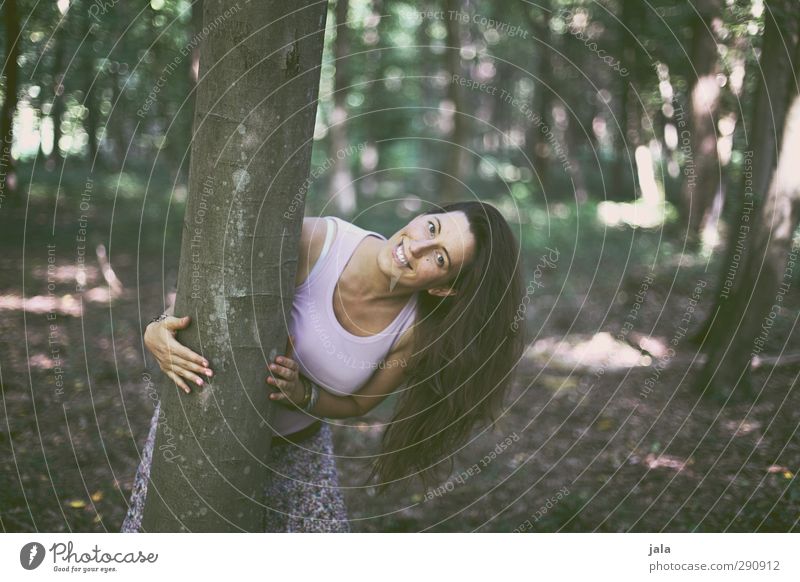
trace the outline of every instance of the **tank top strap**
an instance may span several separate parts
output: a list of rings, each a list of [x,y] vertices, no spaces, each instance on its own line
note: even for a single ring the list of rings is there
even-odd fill
[[[358,245],[367,235],[373,235],[383,240],[386,240],[384,236],[379,233],[361,228],[334,216],[329,217],[336,223],[336,235],[329,251],[330,259],[327,263],[331,266],[326,276],[331,279],[332,286],[336,284]]]

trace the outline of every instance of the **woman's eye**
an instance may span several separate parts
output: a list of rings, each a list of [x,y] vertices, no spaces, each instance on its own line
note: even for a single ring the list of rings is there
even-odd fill
[[[429,227],[430,225],[429,231],[432,233],[430,234],[435,234],[435,226],[430,220],[428,223]]]
[[[443,267],[445,264],[445,260],[443,256],[441,255],[440,254],[437,258],[437,263],[441,266]],[[438,260],[441,259],[441,261]]]

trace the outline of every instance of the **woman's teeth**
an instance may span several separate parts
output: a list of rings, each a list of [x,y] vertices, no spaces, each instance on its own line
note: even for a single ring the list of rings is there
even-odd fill
[[[406,257],[403,250],[402,243],[396,246],[393,253],[396,259],[401,266],[405,267],[410,268],[410,266]]]

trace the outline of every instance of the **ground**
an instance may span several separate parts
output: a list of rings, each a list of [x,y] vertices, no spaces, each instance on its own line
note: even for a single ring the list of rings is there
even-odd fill
[[[680,259],[680,244],[666,242],[658,231],[607,231],[592,226],[573,231],[575,216],[553,238],[526,240],[527,281],[537,280],[526,315],[529,348],[517,369],[506,412],[494,429],[481,432],[455,456],[452,476],[427,490],[417,483],[405,484],[380,496],[361,484],[366,470],[362,457],[379,451],[379,427],[391,415],[391,399],[363,418],[335,422],[335,451],[354,531],[799,531],[800,508],[797,365],[763,366],[753,372],[757,400],[729,402],[700,398],[689,383],[699,355],[678,329],[701,279],[708,283],[690,318],[692,328],[709,311],[719,265],[692,254]],[[149,375],[157,380],[160,373],[143,359],[142,324],[163,309],[164,280],[174,284],[178,249],[174,233],[162,255],[160,234],[137,246],[136,224],[105,243],[112,268],[122,287],[110,297],[97,252],[98,241],[108,241],[112,217],[95,214],[87,226],[85,292],[78,294],[79,222],[69,217],[40,213],[21,214],[0,233],[0,342],[1,421],[0,426],[0,524],[4,531],[119,531],[152,411],[152,402],[145,393]],[[795,326],[799,295],[794,288],[787,297],[788,310],[768,340],[768,353],[800,347]],[[558,250],[559,260],[534,273],[546,245]],[[55,250],[48,288],[48,243]],[[674,357],[665,351],[677,337]],[[652,267],[653,283],[643,290]],[[635,325],[624,333],[626,317]]]

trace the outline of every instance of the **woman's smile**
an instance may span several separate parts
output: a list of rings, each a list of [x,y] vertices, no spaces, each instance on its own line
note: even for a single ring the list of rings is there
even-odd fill
[[[412,270],[410,263],[404,250],[402,240],[393,250],[393,256],[397,264],[402,268],[407,268]]]

